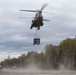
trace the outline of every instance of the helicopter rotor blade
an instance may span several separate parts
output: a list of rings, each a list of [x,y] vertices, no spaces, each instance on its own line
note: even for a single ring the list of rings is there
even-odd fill
[[[44,4],[41,9],[41,11],[45,8],[48,4]]]
[[[45,21],[49,21],[51,20],[43,19]]]
[[[43,13],[51,14],[55,14],[53,13],[51,13],[43,11]]]
[[[26,18],[35,18],[33,17],[17,17],[21,19]]]
[[[38,12],[35,10],[19,10],[22,11],[33,12]]]

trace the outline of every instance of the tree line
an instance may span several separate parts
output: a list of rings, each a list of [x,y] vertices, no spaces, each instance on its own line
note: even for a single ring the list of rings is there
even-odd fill
[[[14,66],[26,68],[27,67],[31,64],[33,64],[37,66],[38,68],[43,69],[60,69],[61,64],[62,65],[66,68],[68,69],[72,69],[75,70],[76,68],[76,39],[72,39],[68,38],[66,39],[62,41],[61,41],[59,45],[47,44],[44,49],[45,50],[41,52],[33,51],[26,53],[28,54],[23,54],[17,58],[15,58],[5,59],[5,60],[0,62],[1,65],[4,65],[2,66],[6,68]]]

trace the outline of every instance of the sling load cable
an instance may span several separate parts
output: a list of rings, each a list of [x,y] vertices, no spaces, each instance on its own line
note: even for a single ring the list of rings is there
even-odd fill
[[[35,44],[38,45],[40,44],[40,36],[39,31],[40,30],[36,29],[34,38],[33,43],[34,46]]]

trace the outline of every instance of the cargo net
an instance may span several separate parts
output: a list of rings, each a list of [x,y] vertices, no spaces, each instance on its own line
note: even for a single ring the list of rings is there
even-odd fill
[[[33,41],[33,45],[39,45],[40,43],[40,37],[39,30],[37,28],[35,31],[35,35]]]

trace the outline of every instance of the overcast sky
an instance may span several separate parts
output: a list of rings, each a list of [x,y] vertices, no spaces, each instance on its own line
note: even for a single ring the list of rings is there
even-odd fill
[[[0,0],[0,61],[3,60],[8,57],[9,54],[11,58],[12,57],[16,57],[23,53],[25,53],[32,50],[37,51],[35,50],[39,51],[44,50],[45,45],[48,44],[53,43],[51,44],[58,45],[63,39],[70,38],[74,38],[76,34],[76,0]],[[51,13],[52,14],[43,13],[43,18],[51,20],[48,22],[44,22],[43,28],[42,26],[41,28],[38,33],[39,33],[41,41],[41,44],[39,45],[35,45],[34,47],[33,43],[33,39],[35,38],[35,32],[36,34],[35,28],[31,29],[30,30],[31,22],[34,19],[32,18],[25,18],[21,19],[18,17],[34,17],[35,13],[33,11],[32,13],[28,12],[18,11],[21,9],[26,9],[37,10],[41,9],[41,8],[44,3],[47,3],[48,5],[43,11]]]

